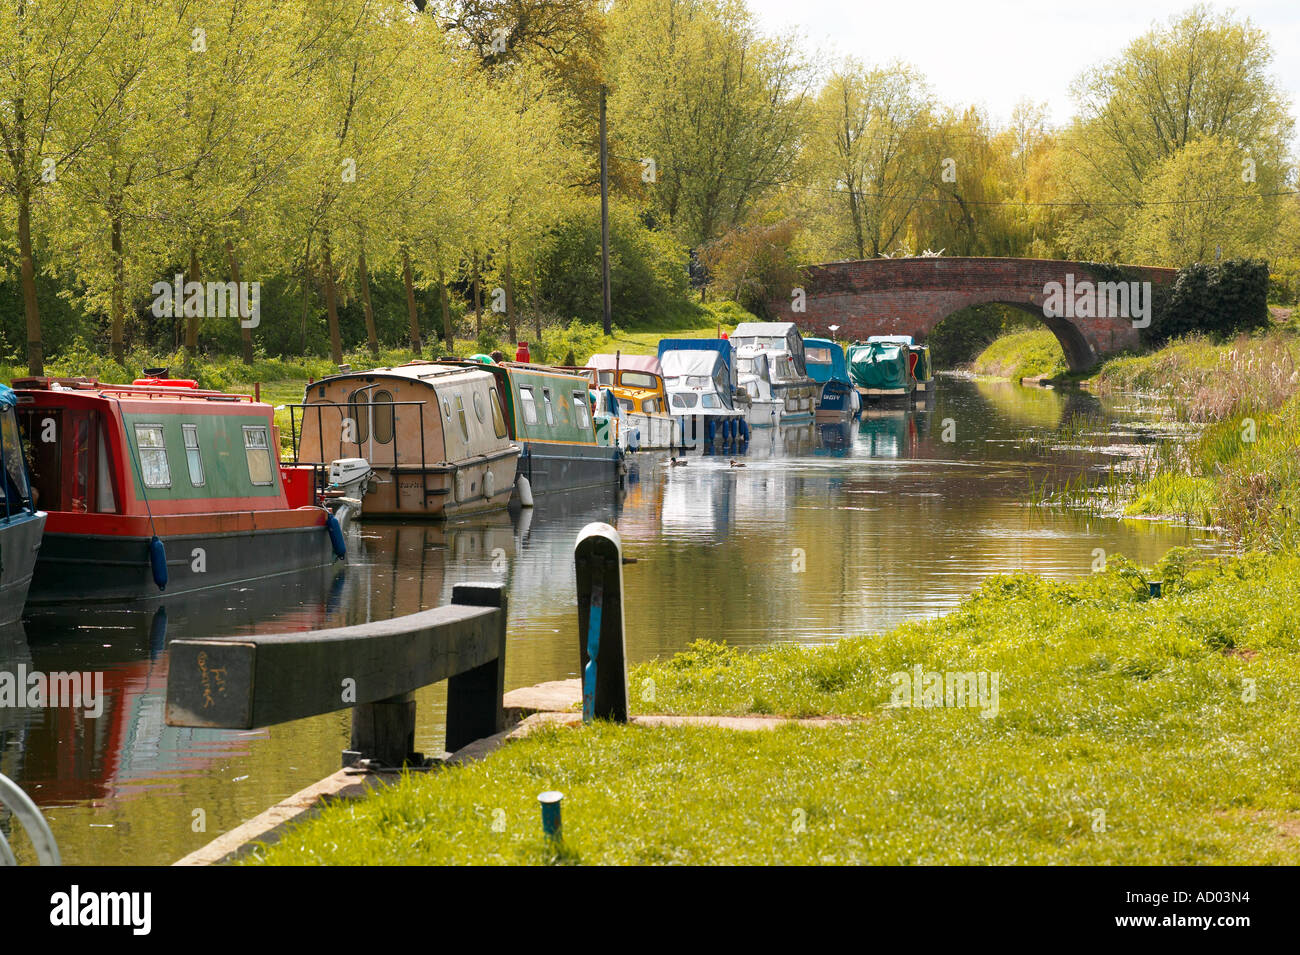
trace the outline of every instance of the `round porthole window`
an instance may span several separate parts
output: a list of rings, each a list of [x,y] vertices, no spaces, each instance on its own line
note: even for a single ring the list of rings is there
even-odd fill
[[[485,417],[484,402],[481,394],[475,393],[473,396],[473,406],[477,417],[480,422],[485,422]]]

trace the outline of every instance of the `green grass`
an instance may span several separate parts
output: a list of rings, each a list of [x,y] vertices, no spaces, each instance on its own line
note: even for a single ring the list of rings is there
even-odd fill
[[[994,578],[949,616],[819,648],[784,645],[749,653],[701,642],[670,659],[635,668],[630,678],[634,707],[655,712],[833,714],[861,717],[844,725],[748,733],[712,728],[653,729],[604,725],[549,731],[508,745],[482,763],[410,777],[389,792],[326,810],[256,858],[273,864],[424,863],[1080,863],[1172,864],[1300,862],[1294,830],[1300,809],[1300,764],[1291,757],[1300,743],[1300,647],[1292,619],[1300,591],[1300,557],[1256,555],[1187,569],[1187,554],[1179,551],[1150,573],[1166,580],[1166,597],[1153,601],[1139,595],[1140,573],[1116,558],[1108,571],[1071,585],[1023,575]],[[996,671],[1000,678],[998,715],[983,719],[978,709],[893,706],[893,675],[919,664],[927,671]],[[564,851],[549,849],[539,832],[536,793],[553,788],[564,792]]]
[[[1010,333],[999,338],[989,345],[972,363],[970,370],[977,375],[1018,380],[1022,378],[1044,376],[1052,377],[1065,374],[1068,370],[1066,359],[1059,342],[1051,331],[1042,328]]]

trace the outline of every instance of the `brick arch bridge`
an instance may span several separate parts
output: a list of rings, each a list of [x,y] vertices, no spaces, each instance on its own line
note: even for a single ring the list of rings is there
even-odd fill
[[[968,306],[993,303],[1014,307],[1035,315],[1060,340],[1071,370],[1085,370],[1109,354],[1137,346],[1139,333],[1131,317],[1125,317],[1112,307],[1098,309],[1104,317],[1049,317],[1044,313],[1045,287],[1050,281],[1077,287],[1078,283],[1103,283],[1112,277],[1095,275],[1086,263],[1038,259],[953,257],[910,257],[848,261],[806,267],[805,311],[793,311],[794,296],[770,304],[774,321],[795,321],[805,333],[829,334],[829,325],[838,325],[837,338],[857,341],[878,334],[909,334],[921,342],[942,319]],[[1156,267],[1124,266],[1125,280],[1163,285],[1173,283],[1177,270]]]

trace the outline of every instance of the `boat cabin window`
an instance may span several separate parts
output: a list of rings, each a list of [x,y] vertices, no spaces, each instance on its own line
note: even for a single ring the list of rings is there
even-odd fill
[[[642,401],[642,411],[646,413],[657,413],[660,409],[660,398],[653,398]],[[627,410],[632,411],[631,404],[629,401]]]
[[[455,399],[460,428],[464,440],[468,442],[469,436],[466,411],[462,395],[457,395]]]
[[[350,398],[348,413],[354,424],[357,446],[368,441],[370,431],[369,420],[370,416],[368,406],[369,396],[366,390],[361,389],[354,392]]]
[[[674,407],[681,408],[694,408],[698,397],[694,394],[683,394],[679,393],[672,396],[672,403]]]
[[[247,464],[251,482],[255,485],[269,485],[273,483],[273,472],[267,430],[265,426],[245,426],[243,430]]]
[[[381,444],[390,443],[393,439],[395,427],[393,401],[393,396],[389,391],[381,390],[373,393],[371,400],[370,414],[373,424],[373,433],[375,442]]]
[[[753,358],[741,358],[737,360],[737,368],[738,374],[751,374],[755,372],[754,366],[755,362]]]
[[[589,427],[590,421],[588,414],[587,399],[582,393],[574,392],[573,399],[578,427],[585,429]]]
[[[197,426],[193,424],[183,424],[182,428],[189,475],[192,486],[201,487],[205,485],[205,480],[200,448],[198,443]]]
[[[722,408],[723,406],[718,396],[714,394],[705,393],[701,397],[701,405],[705,408]]]
[[[484,403],[481,393],[475,392],[472,399],[475,414],[480,423],[485,421]]]
[[[145,487],[150,488],[167,488],[171,486],[169,467],[162,425],[137,424],[134,427],[142,477]]]
[[[635,411],[633,402],[629,399],[619,399],[619,403],[626,412],[631,412]]]
[[[494,431],[497,438],[502,438],[506,437],[507,433],[506,427],[497,392],[494,386],[489,391],[493,419]]]
[[[21,426],[26,436],[25,447],[30,477],[33,503],[37,508],[49,511],[114,513],[117,509],[110,458],[98,410],[81,408],[35,409],[20,408]],[[128,465],[128,473],[135,471],[134,465]]]
[[[551,391],[547,388],[542,389],[545,414],[548,426],[555,427],[555,418],[553,410]]]
[[[528,425],[536,425],[538,422],[538,418],[535,399],[531,387],[525,386],[520,386],[519,391],[520,399],[525,423]]]
[[[11,513],[27,506],[31,500],[31,492],[23,462],[17,420],[12,411],[0,412],[0,439],[3,443],[4,471],[3,497],[6,509]]]
[[[654,374],[634,371],[626,371],[622,373],[622,386],[629,387],[653,389],[657,387],[656,377]]]
[[[810,347],[805,350],[805,364],[824,364],[829,365],[832,361],[831,353],[828,348]]]
[[[598,378],[598,383],[602,385],[614,385],[615,383],[613,370],[599,370],[597,374]]]
[[[705,387],[709,385],[711,380],[708,376],[687,376],[685,380],[688,387]]]

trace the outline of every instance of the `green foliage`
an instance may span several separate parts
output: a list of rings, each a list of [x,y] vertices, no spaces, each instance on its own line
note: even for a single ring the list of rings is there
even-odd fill
[[[937,368],[953,368],[971,362],[1001,335],[1015,331],[1041,327],[1041,320],[1021,310],[996,304],[988,304],[969,307],[949,315],[935,326],[926,337],[925,342],[930,347],[933,366]]]
[[[1143,332],[1149,343],[1158,344],[1195,332],[1222,337],[1264,328],[1270,323],[1267,306],[1268,284],[1268,267],[1264,261],[1231,260],[1211,265],[1196,263],[1180,269],[1173,287],[1156,298],[1150,327]]]
[[[970,366],[975,374],[1017,380],[1028,377],[1045,376],[1052,377],[1068,372],[1068,364],[1059,342],[1051,331],[1040,328],[1012,333],[997,339],[982,352]]]

